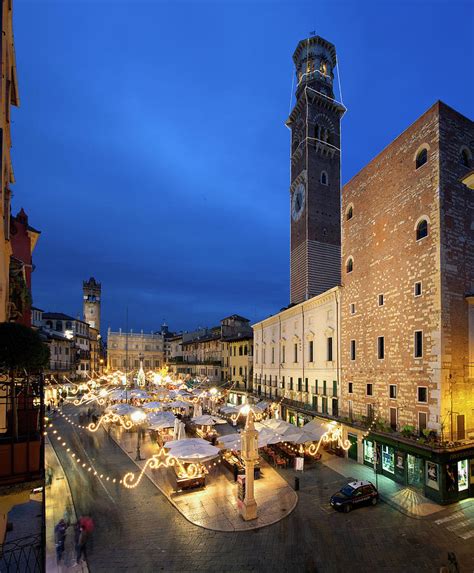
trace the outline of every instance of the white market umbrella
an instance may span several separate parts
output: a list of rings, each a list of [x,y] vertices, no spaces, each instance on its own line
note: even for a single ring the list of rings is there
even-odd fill
[[[165,448],[167,448],[171,449],[175,447],[179,447],[191,444],[195,444],[210,445],[209,441],[206,440],[202,438],[186,438],[184,439],[168,441],[165,445]]]
[[[163,421],[170,421],[173,425],[176,418],[172,412],[166,411],[168,412],[151,412],[147,414],[147,419],[148,419],[150,423],[157,423]]]
[[[164,420],[156,423],[151,424],[148,429],[155,430],[160,430],[170,428],[172,428],[174,424],[172,421],[168,421]]]
[[[215,425],[216,423],[214,417],[205,414],[197,417],[193,417],[192,420],[196,425],[211,426]]]
[[[239,410],[236,408],[232,406],[225,406],[220,409],[221,414],[222,413],[228,415],[234,414],[238,413]]]
[[[142,408],[145,410],[155,410],[160,408],[163,406],[162,402],[155,401],[151,401],[142,405]]]
[[[170,446],[170,454],[174,457],[183,462],[193,463],[206,462],[218,456],[220,452],[219,448],[213,446],[207,442],[205,444],[201,442],[197,442],[196,439],[191,438],[186,440],[180,440],[182,443],[178,445]],[[169,447],[167,443],[165,447]]]
[[[134,389],[130,391],[129,390],[129,395],[135,398],[144,399],[149,398],[149,394],[146,391],[138,389]]]
[[[181,400],[176,400],[171,402],[166,406],[173,408],[189,408],[189,403],[187,403]]]

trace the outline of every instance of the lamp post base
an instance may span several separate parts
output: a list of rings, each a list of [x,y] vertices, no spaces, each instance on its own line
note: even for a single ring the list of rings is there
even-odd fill
[[[241,517],[246,521],[257,519],[257,504],[255,500],[249,501],[248,502],[244,500],[240,509]]]

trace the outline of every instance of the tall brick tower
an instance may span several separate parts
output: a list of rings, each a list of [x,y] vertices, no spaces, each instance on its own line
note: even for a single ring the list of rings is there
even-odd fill
[[[290,263],[291,303],[299,303],[340,284],[341,223],[340,218],[340,120],[345,111],[344,106],[334,99],[333,83],[335,63],[337,63],[335,46],[317,35],[300,41],[293,55],[297,76],[296,103],[286,123],[291,130],[291,176],[290,193],[291,215],[291,258]]]
[[[88,323],[91,327],[100,331],[100,316],[101,294],[101,284],[97,282],[92,276],[88,281],[83,281],[83,309],[84,321]]]

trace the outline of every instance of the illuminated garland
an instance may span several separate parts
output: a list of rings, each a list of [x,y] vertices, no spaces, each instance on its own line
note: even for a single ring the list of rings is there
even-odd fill
[[[96,432],[101,424],[110,423],[120,422],[121,425],[127,430],[131,429],[134,425],[131,420],[126,420],[121,416],[117,414],[113,413],[104,413],[99,419],[97,423],[91,422],[87,427],[88,430],[92,432]]]
[[[77,399],[73,401],[73,405],[79,406],[86,402],[90,402],[95,401],[100,405],[104,405],[105,403],[105,398],[102,398],[91,392],[88,392],[90,393],[83,395],[78,401]]]

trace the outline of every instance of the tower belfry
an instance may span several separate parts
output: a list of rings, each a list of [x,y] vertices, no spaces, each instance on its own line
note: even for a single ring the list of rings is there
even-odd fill
[[[101,295],[101,284],[96,281],[94,277],[92,277],[87,281],[83,281],[83,309],[84,321],[88,323],[91,327],[100,331],[100,317]]]
[[[290,192],[291,256],[290,263],[291,303],[299,303],[340,284],[341,223],[340,218],[340,120],[346,110],[335,98],[333,88],[334,72],[337,62],[335,46],[319,36],[312,36],[299,42],[293,56],[296,72],[296,103],[286,123],[291,131],[291,175]]]

